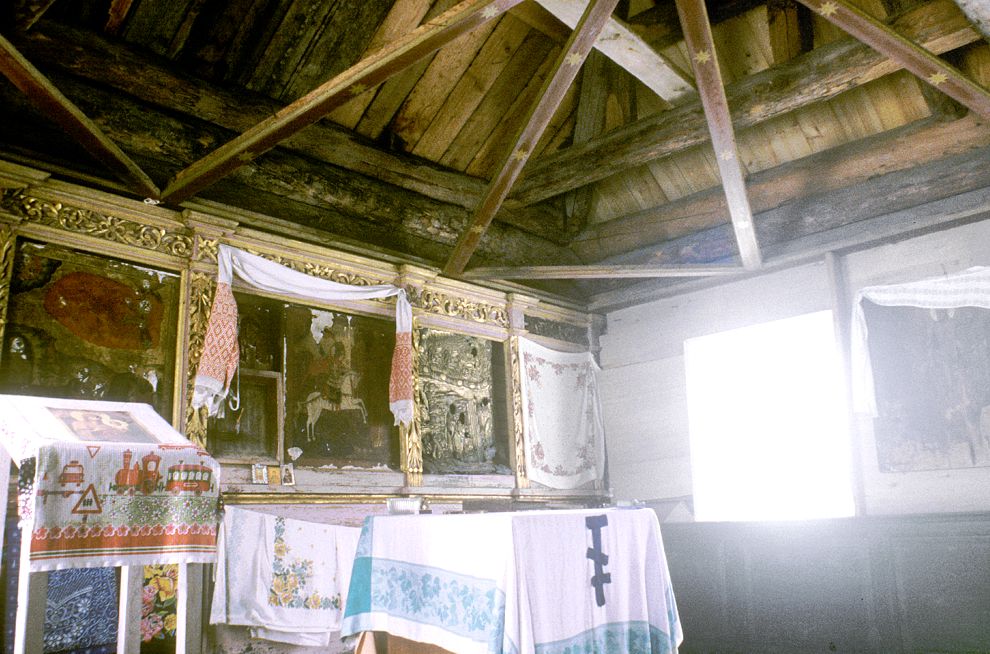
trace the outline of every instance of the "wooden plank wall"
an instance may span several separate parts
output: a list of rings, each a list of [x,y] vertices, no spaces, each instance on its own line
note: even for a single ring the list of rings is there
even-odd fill
[[[683,497],[692,493],[682,345],[686,338],[829,308],[829,273],[823,264],[812,264],[735,282],[608,313],[606,334],[602,336],[603,398],[609,456],[609,475],[617,498],[647,500]],[[838,295],[851,299],[862,286],[911,281],[990,263],[990,219],[976,222],[837,257],[837,265],[846,282]],[[903,473],[880,473],[869,420],[860,419],[854,436],[860,456],[865,514],[872,515],[990,510],[990,467]]]
[[[946,516],[862,518],[805,522],[668,524],[663,527],[664,544],[685,638],[680,653],[711,652],[752,652],[788,654],[796,652],[852,652],[882,654],[931,652],[952,653],[985,652],[990,641],[990,513]]]

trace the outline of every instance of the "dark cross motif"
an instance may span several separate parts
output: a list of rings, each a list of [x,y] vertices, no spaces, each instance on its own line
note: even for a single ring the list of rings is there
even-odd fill
[[[592,540],[593,546],[587,549],[586,557],[594,563],[595,574],[590,578],[590,583],[595,589],[596,603],[600,607],[605,605],[604,585],[611,582],[611,574],[604,572],[604,567],[608,564],[609,556],[602,551],[601,529],[608,525],[607,516],[603,515],[585,517],[586,527],[592,531]]]

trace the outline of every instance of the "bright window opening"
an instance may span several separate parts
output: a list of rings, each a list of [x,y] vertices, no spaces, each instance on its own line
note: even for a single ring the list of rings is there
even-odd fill
[[[830,310],[685,340],[685,356],[695,512],[697,520],[775,520],[838,517],[855,514],[851,486],[848,423],[844,383]]]

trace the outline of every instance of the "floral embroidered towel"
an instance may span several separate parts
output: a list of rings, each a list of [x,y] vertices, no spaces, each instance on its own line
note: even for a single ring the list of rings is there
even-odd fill
[[[225,511],[216,576],[211,623],[249,626],[253,637],[303,646],[327,646],[333,632],[339,631],[341,614],[359,529],[309,522],[228,506]]]
[[[519,342],[522,372],[521,387],[523,398],[523,423],[527,445],[526,466],[529,479],[551,488],[572,489],[603,478],[604,466],[604,428],[596,376],[599,369],[591,354],[558,352],[521,338]]]

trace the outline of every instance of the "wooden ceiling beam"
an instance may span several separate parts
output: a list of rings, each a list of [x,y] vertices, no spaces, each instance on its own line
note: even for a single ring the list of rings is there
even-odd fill
[[[673,104],[682,99],[695,96],[694,84],[682,72],[619,20],[611,17],[603,28],[594,47],[635,77],[667,102]],[[536,0],[539,4],[569,27],[574,28],[590,0]]]
[[[881,178],[854,191],[840,195],[841,207],[836,207],[831,196],[821,201],[819,210],[812,212],[829,224],[820,226],[814,233],[802,234],[784,243],[766,246],[765,269],[773,269],[819,261],[827,252],[850,252],[882,243],[888,243],[950,225],[986,219],[990,205],[990,187],[985,164],[990,151],[984,149],[956,158],[951,162],[939,162],[929,171],[918,174],[894,174],[901,181],[892,183]],[[698,278],[666,281],[648,280],[620,288],[595,292],[588,298],[588,310],[605,312],[705,288],[723,280]],[[883,199],[896,188],[910,188],[911,181],[920,180],[925,188],[912,192],[914,203],[906,207],[886,207]],[[947,180],[954,190],[944,194],[938,187],[941,179]],[[793,211],[783,211],[795,222],[800,222],[802,216]],[[850,216],[841,209],[852,206],[856,215]],[[864,201],[869,206],[861,212],[857,205]]]
[[[163,192],[163,199],[177,204],[320,119],[335,108],[395,75],[465,33],[502,14],[521,0],[463,0],[458,5],[372,54],[193,164],[176,174]]]
[[[593,0],[587,7],[571,36],[559,54],[552,71],[538,93],[538,98],[524,119],[503,160],[489,184],[488,190],[475,210],[444,268],[445,275],[454,276],[462,273],[484,234],[539,140],[615,7],[618,0]]]
[[[507,202],[513,204],[529,205],[611,176],[633,167],[674,154],[708,141],[708,131],[700,100],[640,120],[585,143],[531,161]],[[826,100],[897,70],[898,64],[855,39],[849,38],[823,46],[783,64],[739,80],[727,86],[726,92],[737,132],[817,102]],[[937,54],[979,41],[981,37],[951,0],[935,0],[904,14],[892,24],[900,34]]]
[[[0,70],[27,98],[40,112],[53,120],[87,151],[123,181],[134,194],[158,202],[160,191],[148,175],[131,159],[90,119],[71,101],[63,94],[5,38],[0,35]]]
[[[738,275],[746,272],[745,268],[727,265],[719,266],[685,265],[586,265],[582,266],[535,266],[509,267],[480,267],[464,271],[463,278],[473,280],[498,280],[521,279],[535,280],[544,279],[617,279],[702,277]]]
[[[53,72],[61,72],[145,101],[150,107],[162,107],[176,114],[184,114],[236,133],[247,130],[279,110],[281,104],[261,95],[213,87],[200,80],[179,75],[159,61],[133,49],[50,22],[44,22],[29,33],[16,35],[15,47],[30,60]],[[346,170],[470,210],[476,207],[487,186],[487,180],[461,173],[400,152],[383,150],[353,132],[324,119],[288,139],[278,146]],[[497,219],[543,237],[561,240],[563,215],[557,208],[545,204],[532,207],[503,208]]]
[[[704,0],[675,0],[688,51],[695,72],[695,76],[705,113],[712,143],[738,247],[740,258],[745,268],[752,270],[761,267],[760,254],[753,223],[752,213],[747,195],[743,168],[740,160],[730,113],[726,98],[713,37],[705,6]]]
[[[976,149],[990,146],[990,125],[973,113],[956,120],[926,118],[893,130],[843,145],[750,175],[747,180],[747,190],[752,210],[757,213],[765,212],[805,196],[836,191],[877,177]],[[641,249],[648,251],[655,248],[654,244],[683,237],[725,223],[728,215],[725,197],[721,190],[713,188],[660,206],[590,226],[572,242],[570,247],[585,261],[628,263],[622,255]]]
[[[844,0],[797,0],[862,42],[895,61],[925,82],[982,116],[990,119],[990,92],[972,81],[963,73],[946,62]]]

